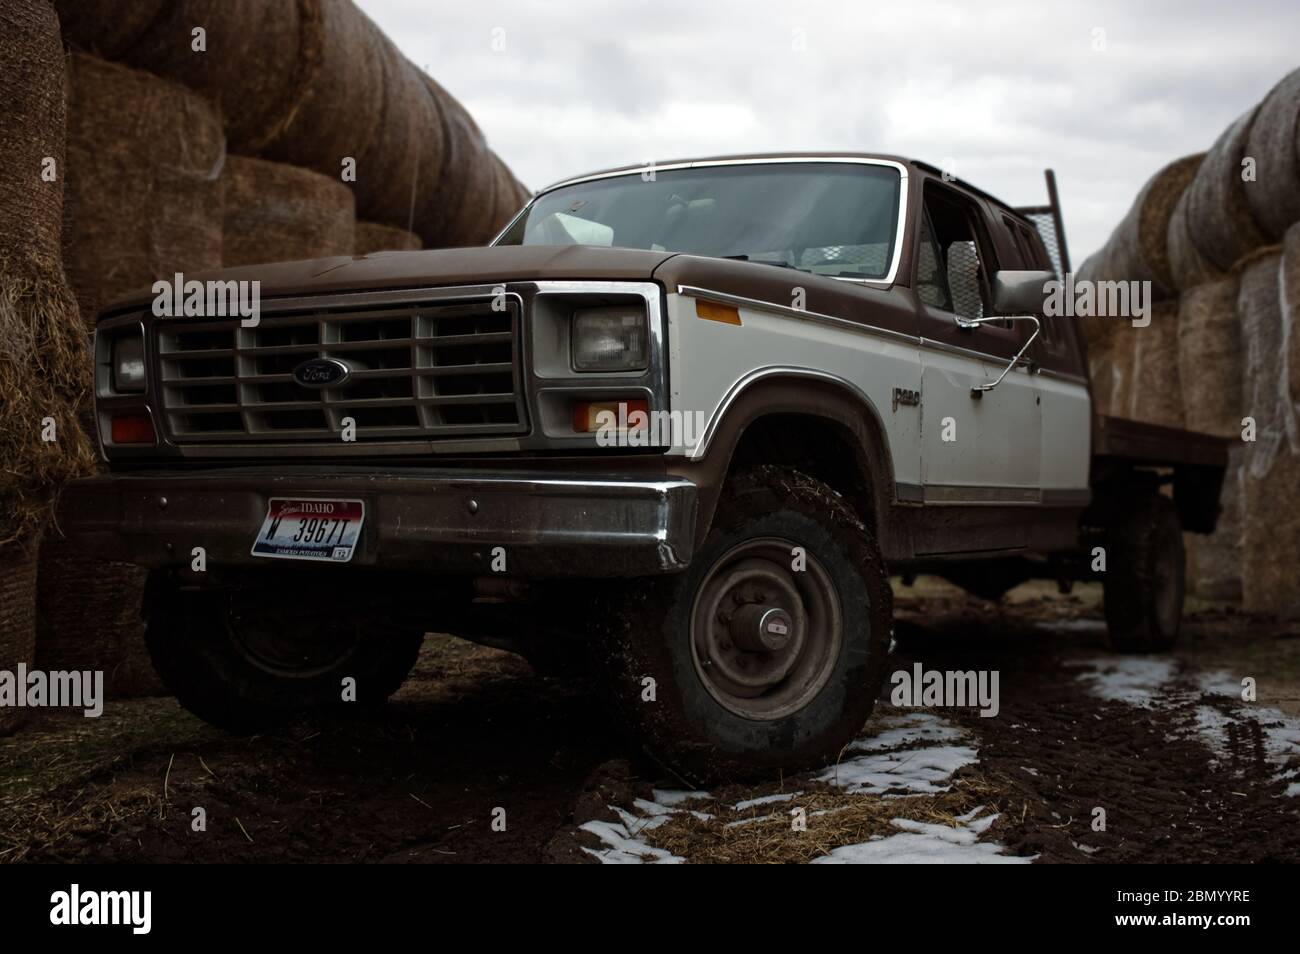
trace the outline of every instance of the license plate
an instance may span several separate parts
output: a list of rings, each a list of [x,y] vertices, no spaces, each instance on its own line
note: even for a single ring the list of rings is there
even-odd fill
[[[320,561],[344,563],[350,561],[360,536],[365,514],[364,502],[360,500],[332,500],[273,498],[268,502],[268,511],[250,553],[256,557]]]

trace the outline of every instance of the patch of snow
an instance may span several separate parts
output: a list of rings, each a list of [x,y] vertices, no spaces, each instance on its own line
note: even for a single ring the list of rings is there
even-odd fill
[[[592,821],[582,824],[579,829],[596,835],[607,847],[596,849],[583,847],[584,851],[596,857],[604,864],[640,864],[644,863],[667,864],[681,864],[685,859],[658,848],[652,847],[635,835],[630,833],[625,825],[600,821]]]
[[[864,843],[836,848],[830,854],[814,860],[812,864],[898,864],[931,863],[1019,864],[1032,862],[1034,858],[1001,855],[1001,847],[995,844],[978,841],[978,836],[999,817],[995,814],[969,822],[962,822],[956,827],[897,818],[892,820],[893,825],[904,830],[901,834],[874,838]]]
[[[1177,661],[1167,657],[1108,657],[1071,661],[1069,665],[1084,669],[1077,677],[1095,696],[1108,701],[1124,702],[1135,706],[1150,707],[1157,696],[1168,687],[1177,674]]]
[[[965,732],[928,712],[908,712],[896,715],[890,715],[883,719],[884,727],[870,737],[857,740],[849,744],[847,751],[858,751],[875,752],[925,742],[944,742],[961,740],[967,737]]]
[[[790,800],[799,795],[804,793],[801,791],[790,793],[779,793],[747,799],[736,803],[732,806],[734,811],[742,811],[755,806]]]
[[[932,794],[947,791],[950,787],[947,783],[955,772],[964,766],[978,762],[976,749],[965,745],[941,745],[909,750],[867,754],[846,760],[825,770],[817,779],[856,794],[877,794],[900,789],[912,794]]]

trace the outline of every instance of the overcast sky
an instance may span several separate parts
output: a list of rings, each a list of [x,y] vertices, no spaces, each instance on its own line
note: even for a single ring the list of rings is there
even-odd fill
[[[1043,167],[1056,169],[1074,263],[1101,244],[1149,174],[1174,157],[1207,148],[1226,124],[1259,100],[1280,77],[1300,65],[1300,1],[1129,0],[1125,2],[968,2],[929,0],[810,2],[758,0],[463,0],[357,0],[411,60],[424,67],[471,110],[492,145],[530,189],[576,173],[613,165],[732,152],[840,149],[897,153],[952,167],[960,176],[1015,205],[1044,203]]]

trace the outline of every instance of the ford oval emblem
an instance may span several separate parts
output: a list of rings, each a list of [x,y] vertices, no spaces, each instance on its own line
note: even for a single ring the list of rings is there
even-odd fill
[[[332,358],[314,358],[301,363],[294,368],[292,374],[295,381],[300,385],[316,389],[338,386],[346,382],[350,374],[350,367],[340,360]]]

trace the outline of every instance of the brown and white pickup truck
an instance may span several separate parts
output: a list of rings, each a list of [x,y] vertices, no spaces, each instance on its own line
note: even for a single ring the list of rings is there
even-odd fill
[[[112,305],[97,323],[96,416],[108,474],[77,483],[65,497],[64,529],[91,554],[152,568],[143,611],[154,665],[185,706],[216,725],[243,732],[304,708],[387,699],[411,669],[425,631],[444,631],[515,650],[545,666],[585,655],[640,744],[688,779],[796,767],[831,758],[859,731],[879,694],[891,641],[891,574],[938,573],[990,598],[1027,579],[1103,579],[1110,632],[1118,650],[1164,649],[1177,636],[1183,593],[1182,531],[1212,532],[1227,451],[1216,438],[1095,415],[1080,320],[1043,318],[1046,284],[1069,269],[1062,242],[1054,260],[1031,218],[922,162],[876,155],[818,154],[720,158],[617,169],[562,182],[538,193],[489,247],[292,262],[183,277]]]

